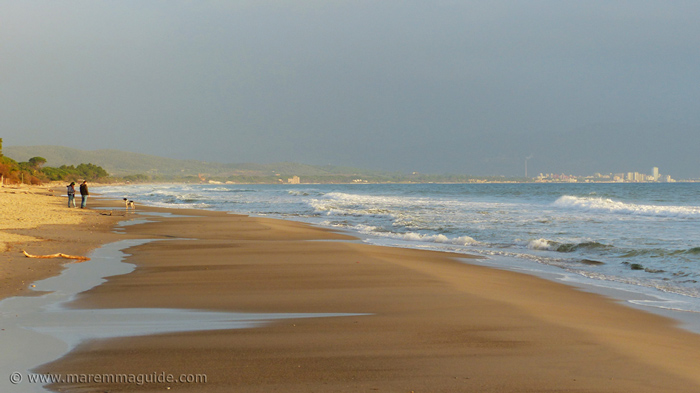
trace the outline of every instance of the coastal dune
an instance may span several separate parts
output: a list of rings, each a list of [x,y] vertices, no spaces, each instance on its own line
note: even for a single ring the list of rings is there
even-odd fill
[[[623,306],[610,299],[531,276],[471,265],[465,255],[361,245],[353,237],[293,222],[193,210],[148,209],[157,213],[175,213],[149,217],[149,222],[124,227],[125,236],[154,240],[127,250],[127,262],[137,265],[132,273],[108,278],[107,282],[81,294],[68,306],[77,309],[110,308],[159,308],[266,313],[347,313],[356,315],[275,321],[258,328],[175,333],[84,342],[65,357],[34,370],[47,373],[206,375],[206,381],[187,383],[106,384],[93,382],[50,386],[59,391],[162,391],[167,388],[185,391],[220,392],[339,392],[343,391],[432,392],[472,391],[477,392],[700,392],[700,336],[677,328],[673,321]]]

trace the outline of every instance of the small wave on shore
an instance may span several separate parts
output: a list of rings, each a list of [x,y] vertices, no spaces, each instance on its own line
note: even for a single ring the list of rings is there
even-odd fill
[[[593,241],[586,241],[579,243],[561,243],[556,241],[539,238],[528,242],[527,247],[528,249],[539,250],[558,251],[557,252],[569,253],[584,250],[603,250],[612,248],[612,246]]]

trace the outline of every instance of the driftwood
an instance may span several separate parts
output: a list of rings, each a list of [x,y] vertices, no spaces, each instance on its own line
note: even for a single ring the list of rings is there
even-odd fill
[[[22,251],[25,256],[29,258],[40,258],[44,259],[55,258],[61,258],[77,260],[82,261],[86,261],[90,260],[90,258],[82,256],[74,256],[61,253],[59,253],[48,255],[32,255],[23,250],[24,251]]]

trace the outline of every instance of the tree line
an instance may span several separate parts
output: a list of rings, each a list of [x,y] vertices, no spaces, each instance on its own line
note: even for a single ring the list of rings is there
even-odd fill
[[[54,181],[73,181],[86,180],[94,182],[107,180],[110,176],[107,171],[99,166],[89,163],[82,163],[76,166],[72,165],[63,165],[59,167],[51,167],[43,166],[48,162],[45,158],[37,156],[31,158],[25,162],[18,162],[8,157],[5,157],[2,152],[2,138],[0,138],[0,176],[3,180],[3,184],[26,184],[39,185],[45,182]]]

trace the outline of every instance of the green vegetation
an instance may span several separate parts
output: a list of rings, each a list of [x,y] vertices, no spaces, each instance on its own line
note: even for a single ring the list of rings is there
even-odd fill
[[[108,180],[109,175],[102,167],[89,163],[87,164],[80,164],[76,167],[72,165],[69,166],[63,165],[57,168],[45,168],[42,172],[48,179],[53,181],[68,180],[74,181],[78,180],[101,181]]]
[[[33,157],[28,160],[29,165],[33,168],[36,169],[40,169],[47,161],[45,158],[41,157]]]
[[[99,166],[90,163],[86,164],[82,163],[76,166],[70,165],[63,165],[57,168],[53,167],[44,167],[48,160],[40,156],[34,156],[23,162],[18,162],[10,158],[0,154],[0,174],[3,184],[27,184],[38,185],[48,181],[77,181],[81,180],[98,181],[109,181],[110,177],[106,170]],[[0,150],[1,146],[2,139],[0,139]]]

